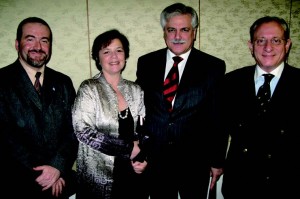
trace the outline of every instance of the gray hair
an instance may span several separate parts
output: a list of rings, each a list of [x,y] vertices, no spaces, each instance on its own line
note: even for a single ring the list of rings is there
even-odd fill
[[[166,24],[169,19],[175,16],[182,15],[191,15],[192,19],[191,24],[194,30],[195,29],[199,26],[197,25],[199,25],[197,12],[191,7],[189,6],[187,6],[181,3],[176,3],[167,7],[161,12],[160,19],[161,26],[164,30],[164,28]]]

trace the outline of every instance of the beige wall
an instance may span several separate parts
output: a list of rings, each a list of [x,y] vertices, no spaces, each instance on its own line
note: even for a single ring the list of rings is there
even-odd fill
[[[200,0],[200,49],[207,52],[223,58],[226,62],[228,71],[247,65],[254,64],[254,61],[250,54],[247,44],[249,37],[249,28],[256,19],[266,15],[275,15],[283,18],[290,24],[291,30],[291,37],[293,44],[290,55],[289,63],[300,68],[300,0],[292,0],[292,5],[290,0],[232,0]]]
[[[131,52],[124,75],[128,79],[135,80],[135,75],[137,58],[143,54],[164,47],[163,34],[159,22],[159,15],[163,8],[172,3],[179,1],[173,0],[0,0],[0,67],[6,66],[16,60],[17,54],[14,45],[17,26],[22,19],[31,16],[37,16],[46,20],[52,28],[54,38],[52,58],[48,65],[52,68],[63,72],[72,78],[76,89],[83,80],[92,76],[97,73],[94,63],[90,58],[90,51],[94,38],[99,34],[111,28],[116,28],[123,32],[129,39]],[[285,18],[291,25],[291,36],[293,43],[288,63],[300,68],[300,0],[275,0],[183,0],[179,2],[185,3],[195,8],[200,16],[200,26],[195,47],[225,60],[227,65],[227,71],[254,63],[247,46],[247,42],[249,38],[249,28],[256,19],[265,15],[275,15]]]
[[[99,34],[111,28],[117,28],[129,38],[131,51],[124,77],[135,81],[135,75],[137,58],[141,55],[165,46],[162,32],[159,22],[159,16],[162,9],[170,4],[179,1],[169,0],[113,0],[107,1],[99,0],[0,0],[0,68],[14,61],[17,57],[14,45],[17,26],[22,19],[31,16],[38,16],[46,20],[52,28],[54,38],[52,58],[48,65],[53,68],[69,75],[73,80],[76,89],[83,80],[97,73],[93,60],[90,60],[90,51],[94,38]],[[195,47],[225,60],[227,65],[227,71],[254,63],[247,47],[249,36],[248,29],[255,19],[265,15],[275,15],[285,18],[291,25],[291,35],[293,43],[289,61],[290,64],[300,67],[300,0],[294,0],[281,0],[184,0],[180,1],[195,8],[200,16],[200,28]]]

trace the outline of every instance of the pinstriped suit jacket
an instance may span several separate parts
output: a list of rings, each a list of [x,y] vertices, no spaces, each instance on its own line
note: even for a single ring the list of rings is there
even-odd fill
[[[164,155],[172,153],[178,155],[178,162],[174,165],[168,165],[171,167],[178,167],[178,172],[182,174],[191,169],[195,172],[207,172],[210,166],[218,167],[222,167],[226,151],[227,142],[226,138],[219,129],[218,96],[219,87],[225,72],[225,62],[222,60],[193,48],[188,58],[184,71],[182,75],[174,104],[173,111],[171,114],[167,111],[163,94],[163,85],[165,70],[167,47],[142,56],[138,59],[137,74],[136,82],[140,85],[144,91],[145,104],[146,110],[146,120],[145,125],[153,140],[152,145],[151,156],[149,162],[150,167],[154,166],[162,170],[162,162]],[[186,175],[186,180],[195,180],[192,175]],[[189,160],[193,161],[192,168],[190,164],[186,164],[185,160]],[[194,161],[194,159],[198,159],[199,164]],[[172,149],[171,151],[166,149]]]

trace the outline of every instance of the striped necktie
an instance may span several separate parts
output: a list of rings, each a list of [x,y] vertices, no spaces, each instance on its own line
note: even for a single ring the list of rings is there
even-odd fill
[[[172,67],[166,78],[164,82],[164,89],[163,93],[166,101],[168,111],[171,112],[172,110],[172,102],[176,94],[178,86],[179,80],[178,64],[184,59],[178,56],[174,56],[176,57],[173,57],[174,62]]]
[[[41,72],[37,72],[35,76],[36,78],[34,85],[35,88],[39,95],[41,95],[41,86],[39,78],[40,78],[41,74]]]

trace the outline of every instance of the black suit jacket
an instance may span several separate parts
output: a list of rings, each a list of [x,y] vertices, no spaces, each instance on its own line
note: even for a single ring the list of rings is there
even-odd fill
[[[33,171],[33,167],[44,165],[50,165],[60,170],[61,174],[65,179],[70,173],[76,157],[78,142],[73,131],[71,116],[71,108],[76,94],[71,79],[65,75],[47,67],[45,68],[44,79],[44,83],[42,89],[43,95],[40,99],[26,72],[18,60],[10,65],[0,69],[0,143],[1,171],[6,172],[2,179],[4,183],[3,190],[17,190],[10,196],[16,196],[20,195],[31,198],[35,196],[39,197],[39,193],[36,189],[41,190],[41,187],[36,186],[35,178],[39,175],[39,172]]]
[[[257,116],[258,107],[256,99],[254,80],[255,66],[250,66],[239,69],[226,74],[224,94],[224,105],[225,111],[224,120],[227,127],[226,131],[231,135],[231,142],[227,157],[223,181],[223,193],[225,198],[294,198],[299,194],[295,185],[298,184],[295,180],[299,180],[299,163],[298,159],[300,152],[300,143],[299,139],[300,127],[299,123],[300,103],[300,70],[285,64],[282,74],[272,96],[269,109],[265,117],[262,118]]]
[[[166,60],[167,48],[165,48],[142,56],[138,59],[137,78],[136,82],[140,85],[144,91],[145,96],[146,118],[145,125],[150,134],[152,141],[152,146],[151,155],[153,159],[158,159],[165,154],[164,152],[171,148],[178,157],[193,161],[197,159],[201,161],[201,166],[206,167],[212,166],[217,167],[221,167],[225,156],[226,146],[227,142],[218,129],[220,126],[218,117],[217,98],[219,85],[225,72],[225,62],[217,58],[193,48],[189,56],[183,73],[181,78],[172,113],[168,113],[163,94],[163,88]],[[185,164],[181,170],[185,170]]]

